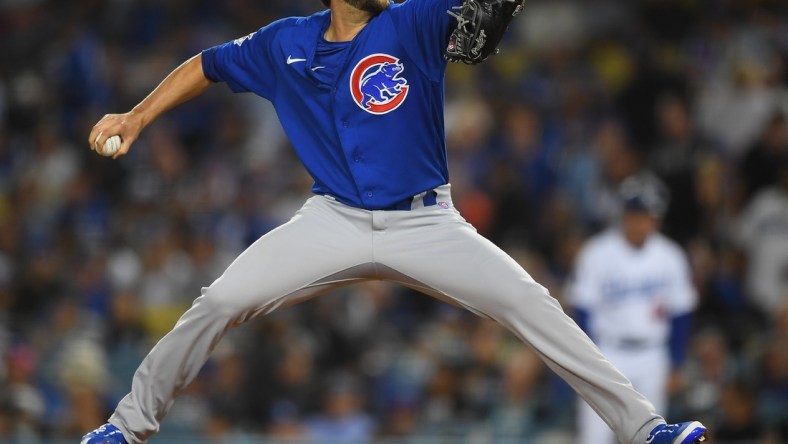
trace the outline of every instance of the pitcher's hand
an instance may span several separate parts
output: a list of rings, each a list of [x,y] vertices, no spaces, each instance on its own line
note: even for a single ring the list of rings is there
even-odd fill
[[[88,139],[90,148],[100,154],[105,141],[112,136],[117,135],[121,138],[121,145],[117,152],[112,156],[114,160],[127,153],[132,145],[137,139],[144,125],[141,117],[136,114],[132,111],[124,114],[107,114],[93,127]]]

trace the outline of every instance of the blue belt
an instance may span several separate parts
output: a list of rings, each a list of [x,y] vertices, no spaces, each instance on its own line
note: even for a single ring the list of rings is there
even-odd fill
[[[437,204],[437,192],[433,190],[427,192],[421,197],[410,197],[402,200],[388,207],[382,208],[382,210],[387,211],[409,211],[413,208],[413,203],[419,200],[422,202],[424,207],[433,206]]]
[[[615,342],[614,347],[623,350],[640,350],[647,349],[664,346],[665,345],[660,343],[652,340],[629,338],[623,338]]]

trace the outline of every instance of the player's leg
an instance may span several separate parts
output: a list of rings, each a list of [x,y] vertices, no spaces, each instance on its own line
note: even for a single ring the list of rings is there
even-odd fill
[[[661,346],[652,346],[644,348],[621,348],[601,345],[600,349],[611,363],[630,379],[635,389],[649,399],[658,412],[666,411],[667,407],[666,383],[669,372],[669,357],[667,351]],[[609,444],[615,442],[613,433],[585,401],[580,400],[578,404],[578,444]]]
[[[617,443],[614,433],[595,411],[591,408],[589,404],[582,399],[578,399],[577,406],[577,444],[613,444]]]
[[[670,371],[670,357],[668,351],[663,346],[652,346],[646,348],[628,351],[626,358],[620,365],[613,359],[614,364],[618,366],[621,371],[629,377],[635,388],[653,403],[657,411],[666,411],[668,407],[667,384]]]
[[[578,430],[576,443],[581,444],[613,444],[617,442],[614,434],[608,426],[590,406],[589,404],[582,399],[578,399],[577,406],[577,426]],[[628,377],[630,368],[626,365],[629,361],[626,354],[614,349],[600,348],[604,356],[617,368]],[[648,395],[640,391],[650,400]],[[660,411],[657,407],[655,404],[655,410]]]
[[[621,442],[642,444],[653,427],[664,421],[645,397],[633,389],[628,379],[611,364],[585,334],[563,311],[557,301],[510,257],[492,243],[482,237],[453,210],[435,206],[411,212],[395,212],[382,216],[388,219],[373,242],[380,269],[391,269],[391,278],[438,297],[448,299],[476,313],[498,321],[537,351],[549,367],[571,385],[594,409],[616,433]]]
[[[327,290],[365,278],[365,265],[370,263],[369,220],[363,221],[363,213],[329,201],[321,196],[309,200],[292,220],[262,237],[239,256],[216,281],[206,288],[172,330],[157,343],[134,374],[131,391],[119,404],[110,421],[121,430],[129,443],[142,443],[158,431],[159,425],[179,391],[187,386],[198,373],[212,350],[228,330],[258,315],[268,313],[281,306],[295,303]]]

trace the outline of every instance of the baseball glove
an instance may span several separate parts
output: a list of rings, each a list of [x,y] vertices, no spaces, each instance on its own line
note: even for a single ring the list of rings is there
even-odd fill
[[[483,61],[489,56],[498,52],[497,47],[510,23],[514,17],[522,11],[524,0],[464,0],[463,4],[446,11],[458,21],[457,25],[450,37],[445,53],[445,58],[451,62],[462,62],[468,64],[477,64]]]

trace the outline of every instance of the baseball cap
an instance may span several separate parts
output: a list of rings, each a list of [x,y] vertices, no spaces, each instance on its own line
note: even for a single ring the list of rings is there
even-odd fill
[[[625,179],[620,185],[619,192],[623,211],[640,212],[648,213],[658,217],[662,217],[667,209],[669,201],[669,193],[666,187],[653,173],[647,172],[641,172]]]

